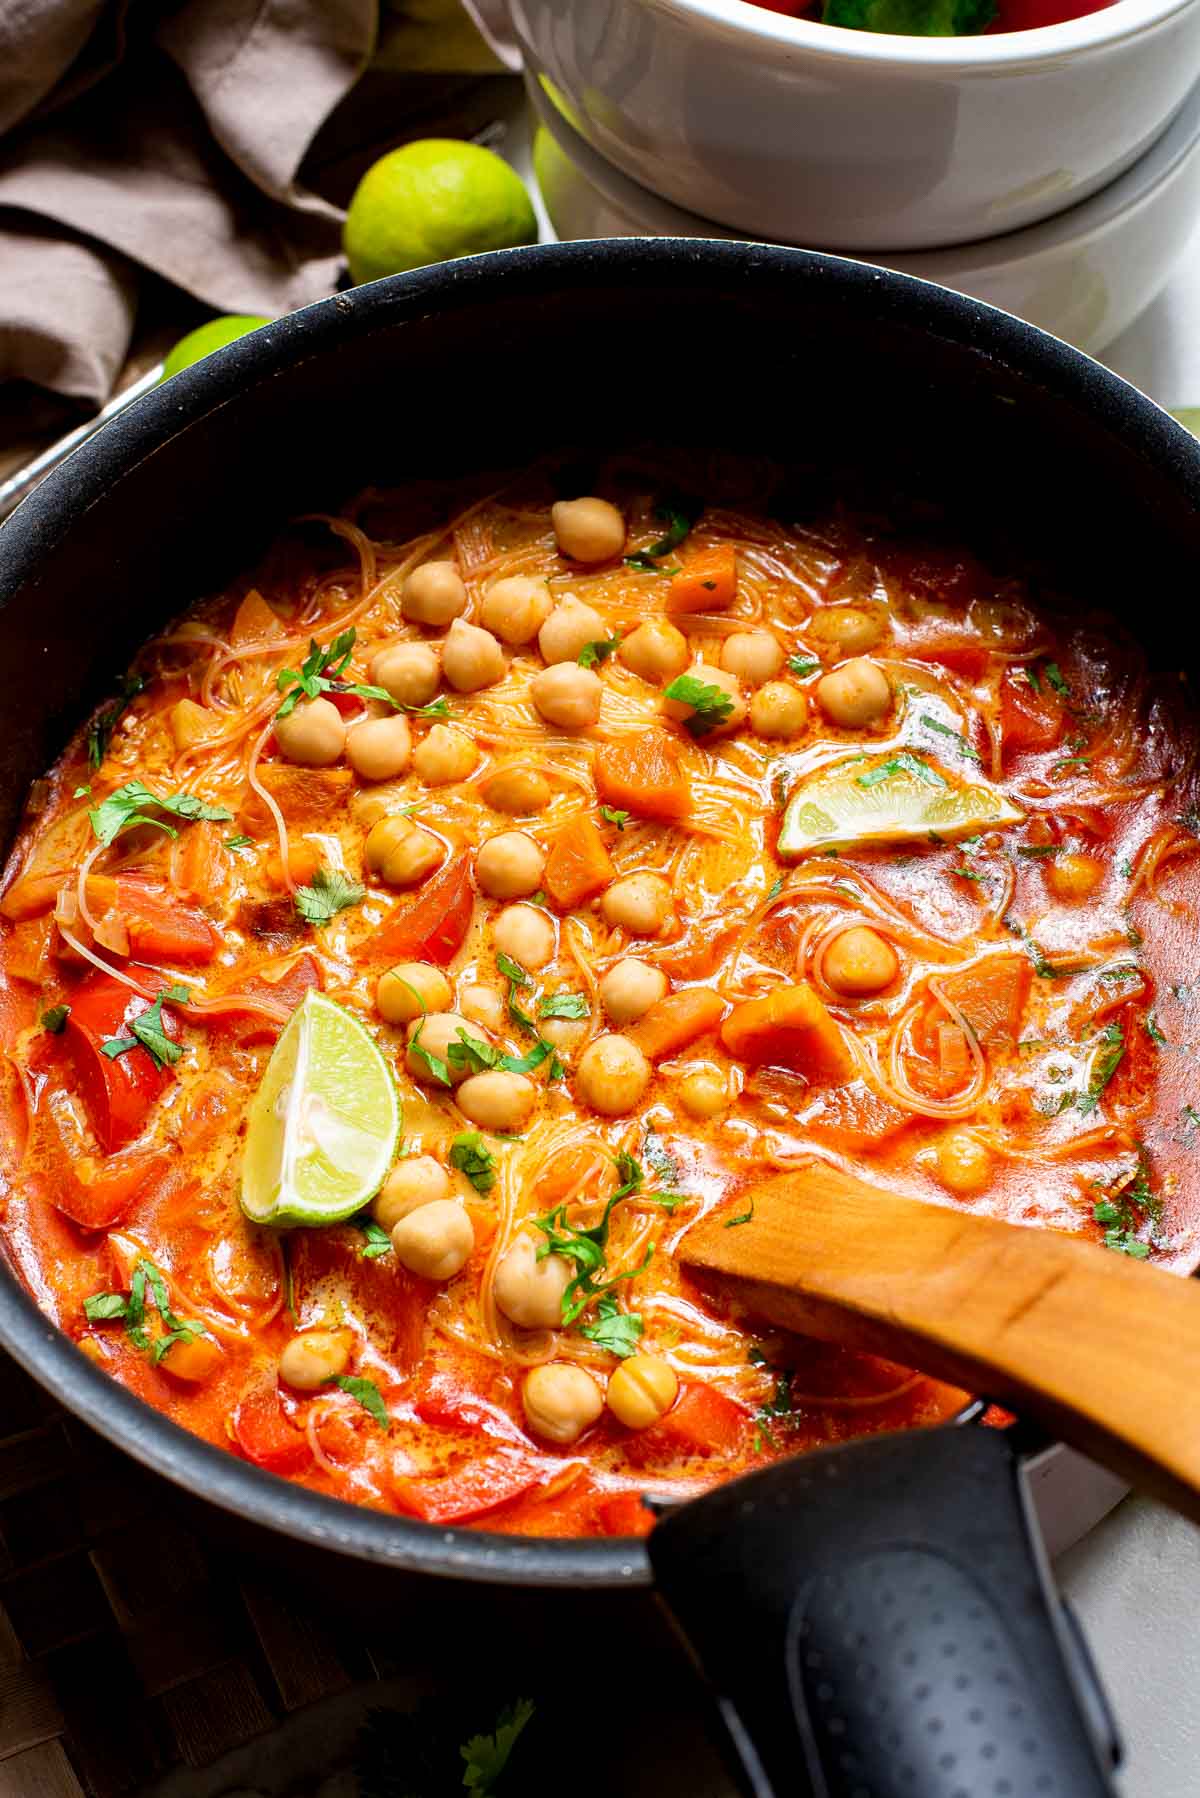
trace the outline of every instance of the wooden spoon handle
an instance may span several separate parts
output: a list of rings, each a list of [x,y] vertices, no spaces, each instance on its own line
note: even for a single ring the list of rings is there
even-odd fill
[[[698,1272],[720,1276],[722,1286],[748,1309],[785,1328],[895,1359],[1008,1404],[1200,1523],[1200,1285],[1072,1237],[901,1198],[816,1164],[758,1186],[749,1222],[731,1222],[750,1208],[746,1198],[696,1224],[680,1244],[679,1258]]]

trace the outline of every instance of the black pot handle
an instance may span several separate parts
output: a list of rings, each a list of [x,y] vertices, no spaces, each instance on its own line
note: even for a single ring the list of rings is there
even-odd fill
[[[1053,1588],[1008,1430],[955,1426],[874,1437],[777,1464],[670,1511],[647,1542],[661,1596],[714,1690],[749,1792],[758,1798],[1111,1798],[1119,1747],[1105,1701],[1077,1630],[1070,1627]]]

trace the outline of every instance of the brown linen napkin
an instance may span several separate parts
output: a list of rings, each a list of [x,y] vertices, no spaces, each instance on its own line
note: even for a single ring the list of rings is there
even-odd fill
[[[299,164],[321,125],[368,65],[378,26],[378,0],[187,0],[173,6],[102,4],[102,0],[7,0],[0,10],[0,144],[0,379],[24,378],[99,404],[128,347],[136,302],[132,265],[152,271],[215,309],[276,315],[331,291],[340,263],[340,210],[298,182]]]

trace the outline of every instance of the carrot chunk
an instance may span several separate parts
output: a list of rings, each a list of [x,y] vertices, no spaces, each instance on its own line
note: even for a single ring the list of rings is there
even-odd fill
[[[791,1068],[813,1082],[844,1081],[853,1077],[855,1065],[839,1027],[815,992],[806,982],[773,991],[765,997],[744,1002],[734,1008],[722,1025],[721,1038],[729,1053],[752,1065],[769,1064]]]
[[[727,608],[736,596],[737,573],[735,548],[731,543],[719,543],[698,550],[689,558],[670,582],[667,605],[670,612],[702,613]]]
[[[597,825],[591,819],[583,818],[572,824],[560,834],[549,853],[543,875],[545,891],[560,910],[569,911],[606,888],[616,876],[616,870]]]
[[[717,1026],[726,1010],[725,1003],[715,991],[695,986],[671,993],[655,1003],[625,1033],[651,1061],[660,1059],[677,1051]]]
[[[623,808],[643,817],[672,821],[686,817],[691,811],[690,782],[671,737],[665,731],[653,730],[601,746],[596,753],[593,772],[598,799],[615,808]]]

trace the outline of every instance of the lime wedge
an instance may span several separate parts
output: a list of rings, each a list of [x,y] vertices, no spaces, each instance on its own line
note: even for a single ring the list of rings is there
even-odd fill
[[[355,1214],[378,1191],[392,1162],[400,1123],[399,1095],[385,1059],[362,1025],[346,1009],[311,989],[280,1037],[251,1106],[242,1168],[241,1205],[252,1222],[284,1227],[332,1224]]]
[[[793,859],[813,851],[937,836],[951,841],[985,828],[1018,823],[1025,815],[1004,796],[989,786],[960,784],[928,758],[901,752],[890,757],[862,758],[817,772],[798,783],[788,799],[776,850],[783,859]]]

